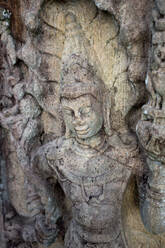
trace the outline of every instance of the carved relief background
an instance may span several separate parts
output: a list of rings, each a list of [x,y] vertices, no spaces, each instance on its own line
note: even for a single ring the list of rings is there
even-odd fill
[[[43,190],[47,187],[30,172],[30,161],[40,147],[52,140],[65,134],[65,126],[60,104],[60,85],[63,75],[63,65],[68,59],[70,54],[79,54],[84,56],[92,67],[95,75],[103,81],[108,98],[108,112],[111,131],[119,137],[123,145],[129,146],[136,141],[136,126],[141,117],[141,106],[148,101],[148,94],[145,88],[145,79],[148,66],[150,46],[150,31],[153,3],[152,1],[100,1],[81,0],[77,1],[58,1],[54,0],[46,1],[28,1],[0,2],[1,9],[0,24],[1,46],[1,71],[0,116],[2,144],[1,155],[1,175],[6,173],[6,179],[1,180],[8,194],[4,195],[9,214],[6,220],[8,226],[3,228],[8,230],[10,244],[13,239],[13,247],[37,247],[37,243],[29,241],[29,235],[34,240],[30,228],[33,224],[32,218],[28,223],[27,219],[32,217],[27,204],[27,196],[32,181],[36,180]],[[143,174],[142,168],[145,160],[139,151],[135,159],[133,171],[122,203],[123,228],[126,239],[126,247],[148,247],[163,247],[164,237],[154,237],[145,229],[140,216],[138,197],[135,175]],[[51,247],[58,248],[63,247],[64,234],[70,218],[70,201],[66,199],[61,189],[57,188],[55,192],[59,197],[63,213],[62,227],[56,242]],[[48,194],[44,191],[42,200],[43,206],[48,200]],[[51,176],[47,184],[54,187]],[[15,224],[10,230],[10,222]],[[7,8],[10,12],[3,12]],[[1,240],[5,239],[2,234]],[[24,228],[22,233],[20,227]]]

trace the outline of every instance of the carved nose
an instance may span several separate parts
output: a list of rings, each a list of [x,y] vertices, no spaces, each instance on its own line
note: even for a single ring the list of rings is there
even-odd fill
[[[73,123],[76,125],[80,125],[82,122],[81,113],[80,112],[76,112],[75,115],[75,117]]]

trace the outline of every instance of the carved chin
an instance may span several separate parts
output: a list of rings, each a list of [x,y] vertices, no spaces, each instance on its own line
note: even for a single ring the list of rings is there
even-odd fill
[[[76,131],[76,136],[81,139],[85,139],[92,136],[94,135],[90,135],[88,132],[84,133],[86,132],[82,133],[77,133]]]
[[[75,131],[78,137],[87,136],[88,136],[88,134],[90,130],[87,126],[86,128],[82,129],[75,129]]]
[[[76,134],[77,137],[83,139],[89,138],[94,136],[100,131],[101,127],[98,127],[98,128],[94,130],[89,127],[88,128],[80,131],[79,129],[79,131],[75,130]]]

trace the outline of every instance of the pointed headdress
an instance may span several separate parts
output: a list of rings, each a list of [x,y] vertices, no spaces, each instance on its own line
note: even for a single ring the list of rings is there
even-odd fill
[[[103,107],[104,123],[107,135],[111,135],[110,121],[109,116],[110,115],[109,98],[105,86],[103,82],[96,74],[93,68],[89,62],[90,58],[89,57],[91,47],[88,41],[83,33],[82,29],[80,25],[77,21],[75,15],[72,13],[68,13],[66,17],[66,40],[64,46],[64,50],[62,60],[61,77],[60,98],[66,98],[71,99],[79,97],[83,95],[88,95],[86,94],[92,95],[95,99],[101,103]]]

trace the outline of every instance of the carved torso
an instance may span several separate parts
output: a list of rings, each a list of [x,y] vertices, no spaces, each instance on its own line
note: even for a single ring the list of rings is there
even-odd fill
[[[93,149],[82,149],[77,147],[77,142],[73,139],[61,139],[56,142],[53,142],[49,149],[47,150],[46,155],[49,165],[56,173],[58,180],[66,195],[72,201],[72,209],[73,219],[77,225],[77,231],[81,237],[89,242],[93,242],[97,243],[102,242],[110,242],[118,237],[121,233],[122,228],[121,225],[121,215],[122,199],[124,191],[131,173],[131,167],[128,162],[128,159],[124,150],[120,149],[120,153],[118,156],[119,160],[116,160],[116,155],[119,151],[114,149],[109,143],[109,141],[105,141],[101,153]]]

